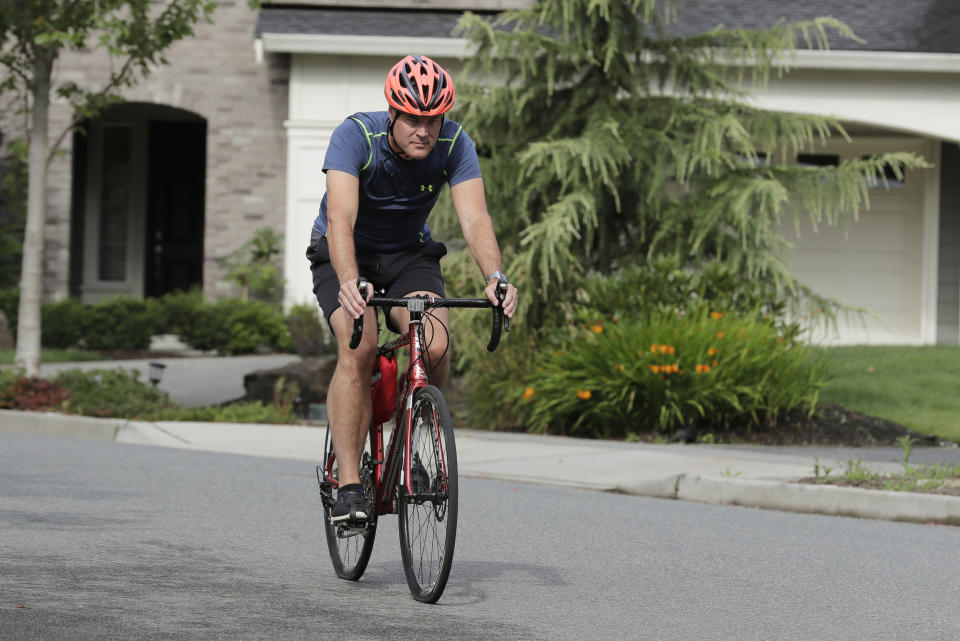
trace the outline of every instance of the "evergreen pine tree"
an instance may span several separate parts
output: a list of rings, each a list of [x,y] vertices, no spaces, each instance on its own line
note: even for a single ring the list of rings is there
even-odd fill
[[[676,12],[672,0],[542,0],[530,9],[506,12],[494,22],[468,13],[459,29],[477,48],[463,75],[477,83],[460,87],[460,114],[485,157],[484,178],[505,253],[514,256],[510,277],[537,286],[524,288],[530,325],[540,325],[549,306],[538,305],[539,297],[569,298],[570,275],[606,272],[660,255],[678,256],[689,269],[718,261],[749,281],[766,283],[774,291],[796,301],[811,294],[793,277],[783,259],[789,244],[779,231],[782,218],[808,216],[815,226],[839,224],[857,216],[868,201],[866,180],[889,166],[896,172],[925,165],[915,154],[897,153],[843,162],[837,167],[797,167],[794,158],[832,136],[848,137],[839,121],[825,117],[768,112],[748,106],[748,90],[788,71],[791,55],[801,43],[811,48],[828,48],[828,31],[846,39],[856,37],[846,25],[828,16],[795,23],[779,22],[766,31],[718,28],[695,36],[674,36]]]

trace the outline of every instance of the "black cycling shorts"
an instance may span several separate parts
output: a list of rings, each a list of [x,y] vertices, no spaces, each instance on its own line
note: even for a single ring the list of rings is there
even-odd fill
[[[356,257],[359,274],[368,280],[377,290],[385,289],[387,298],[399,298],[416,291],[426,291],[445,297],[445,291],[439,261],[447,252],[446,246],[439,241],[427,240],[412,249],[393,253],[375,253],[356,251]],[[338,298],[340,283],[330,261],[327,237],[314,233],[305,255],[310,262],[313,279],[313,289],[328,325],[331,313],[340,306]]]

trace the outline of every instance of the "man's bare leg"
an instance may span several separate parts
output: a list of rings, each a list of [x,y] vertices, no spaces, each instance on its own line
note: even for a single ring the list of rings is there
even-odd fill
[[[372,416],[370,383],[377,347],[377,332],[374,309],[365,310],[363,340],[356,350],[350,350],[349,343],[353,329],[353,320],[339,307],[331,315],[330,321],[337,341],[338,351],[338,361],[327,393],[327,409],[334,449],[337,458],[341,485],[360,482],[359,466],[367,433]]]

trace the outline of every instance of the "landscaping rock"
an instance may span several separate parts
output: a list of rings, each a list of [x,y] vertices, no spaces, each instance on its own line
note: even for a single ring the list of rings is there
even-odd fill
[[[296,382],[300,389],[298,405],[305,407],[312,403],[321,403],[325,402],[330,380],[336,366],[336,357],[311,357],[277,368],[255,371],[244,376],[245,400],[262,402],[266,404],[273,403],[275,386],[281,376],[290,381]]]
[[[15,347],[9,327],[7,319],[3,311],[0,309],[0,349],[7,350],[11,350]]]

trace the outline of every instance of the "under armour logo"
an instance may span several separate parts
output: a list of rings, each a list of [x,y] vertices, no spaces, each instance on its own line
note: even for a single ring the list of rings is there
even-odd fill
[[[420,189],[421,192],[428,191],[432,193],[433,191],[433,185],[422,185],[421,184]]]

